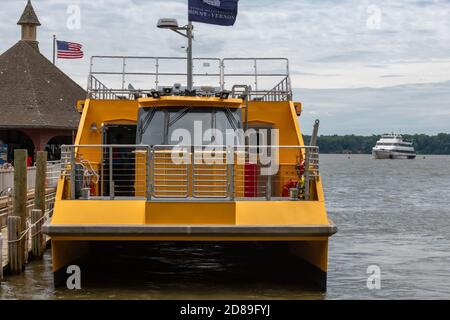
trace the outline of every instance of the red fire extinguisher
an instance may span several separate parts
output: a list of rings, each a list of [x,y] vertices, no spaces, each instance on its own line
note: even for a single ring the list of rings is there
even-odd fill
[[[90,184],[90,194],[91,196],[95,196],[96,194],[96,187],[93,181],[91,181]]]

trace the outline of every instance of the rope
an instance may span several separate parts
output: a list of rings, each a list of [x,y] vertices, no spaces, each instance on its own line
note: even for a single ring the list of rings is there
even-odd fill
[[[86,179],[88,178],[95,177],[95,184],[98,184],[99,180],[99,176],[97,172],[93,169],[92,165],[89,160],[81,160],[79,164],[82,166],[84,170],[83,174]]]
[[[14,243],[22,241],[23,239],[27,234],[30,230],[43,220],[48,218],[47,217],[45,214],[43,217],[42,217],[33,224],[29,225],[29,227],[23,231],[22,232],[20,238],[19,238],[15,240],[8,240],[8,244],[10,243]],[[31,236],[35,236],[43,232],[37,232],[39,233],[33,235]],[[28,222],[27,223],[28,225]]]

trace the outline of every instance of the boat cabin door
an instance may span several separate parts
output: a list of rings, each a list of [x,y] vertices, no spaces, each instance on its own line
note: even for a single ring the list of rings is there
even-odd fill
[[[135,194],[135,171],[136,167],[135,160],[134,148],[120,147],[120,145],[136,145],[136,125],[124,124],[103,125],[102,139],[104,147],[102,161],[101,196],[106,197],[133,197]]]
[[[245,167],[245,189],[244,196],[252,198],[259,197],[271,196],[273,192],[273,181],[269,181],[267,176],[263,176],[260,174],[261,164],[258,158],[258,164],[248,163]],[[254,123],[250,123],[248,128],[250,133],[246,141],[246,145],[252,146],[249,151],[260,155],[264,153],[271,153],[271,149],[266,146],[272,146],[272,134],[273,126],[266,124]],[[266,150],[262,150],[263,147]]]

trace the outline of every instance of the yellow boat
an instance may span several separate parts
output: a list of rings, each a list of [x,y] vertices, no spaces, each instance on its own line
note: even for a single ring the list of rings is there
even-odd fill
[[[186,62],[185,58],[92,56],[87,100],[78,102],[77,108],[82,114],[75,145],[63,146],[62,174],[59,180],[53,218],[43,229],[51,237],[53,268],[56,285],[65,279],[67,266],[73,264],[98,242],[119,241],[196,241],[220,242],[239,241],[275,242],[286,248],[313,272],[307,275],[326,290],[328,256],[328,240],[338,229],[327,216],[319,167],[319,152],[315,144],[318,126],[317,121],[310,146],[304,143],[298,119],[302,110],[302,103],[292,102],[288,59],[195,59],[194,88],[186,88],[177,83],[164,87],[161,83],[172,83],[187,74],[172,70],[176,64]],[[117,66],[111,73],[105,66]],[[228,83],[238,83],[227,90]],[[139,86],[155,89],[135,89]],[[210,71],[215,65],[218,71]],[[218,80],[216,87],[210,85]]]

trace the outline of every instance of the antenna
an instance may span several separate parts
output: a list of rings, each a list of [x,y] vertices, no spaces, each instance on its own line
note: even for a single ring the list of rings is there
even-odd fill
[[[192,44],[194,36],[193,33],[193,26],[190,20],[187,25],[183,27],[179,27],[178,20],[171,18],[164,18],[158,20],[157,27],[161,29],[168,29],[173,31],[179,34],[188,39],[187,52],[187,88],[190,92],[193,88],[193,56],[192,51],[193,44]]]

